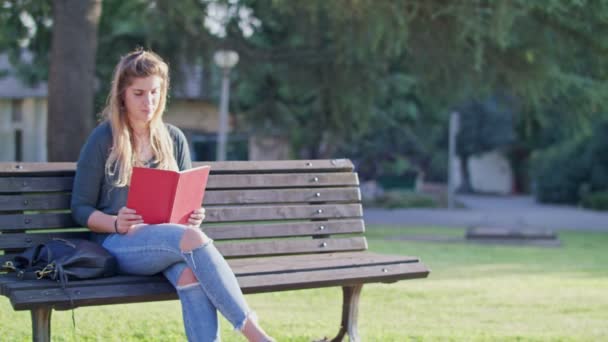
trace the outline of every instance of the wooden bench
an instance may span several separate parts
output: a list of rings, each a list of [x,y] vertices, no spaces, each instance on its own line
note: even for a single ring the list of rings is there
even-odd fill
[[[358,341],[357,322],[359,297],[363,284],[376,282],[391,283],[399,280],[428,277],[429,271],[416,257],[381,255],[367,251],[358,178],[349,159],[322,160],[211,162],[212,170],[204,202],[208,214],[201,228],[212,238],[233,269],[245,294],[336,286],[343,288],[343,305],[340,331],[332,341],[340,341],[347,333],[351,341]],[[25,248],[41,243],[53,237],[87,237],[89,233],[73,221],[69,209],[75,163],[0,163],[0,252],[0,265]],[[68,289],[75,307],[111,304],[144,302],[177,299],[176,290],[161,276],[121,276],[108,278],[69,282]],[[14,310],[31,310],[33,341],[50,341],[51,311],[71,309],[70,301],[58,284],[49,280],[23,281],[8,273],[0,275],[0,294],[9,298]]]

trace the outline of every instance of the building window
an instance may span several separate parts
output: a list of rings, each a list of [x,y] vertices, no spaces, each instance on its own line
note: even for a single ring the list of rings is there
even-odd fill
[[[14,160],[19,162],[23,160],[23,99],[13,99],[11,109],[12,125],[14,137]]]
[[[23,161],[24,157],[24,145],[23,100],[19,99],[13,99],[2,103],[0,107],[0,161]]]

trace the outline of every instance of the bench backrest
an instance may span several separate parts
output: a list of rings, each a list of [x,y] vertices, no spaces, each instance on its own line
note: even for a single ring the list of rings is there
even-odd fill
[[[350,161],[345,159],[332,160],[248,161],[195,163],[195,166],[211,165],[211,174],[204,200],[207,216],[202,228],[214,240],[225,257],[241,257],[334,252],[363,250],[368,247],[363,235],[364,227],[358,178]],[[25,248],[55,237],[85,237],[90,233],[73,221],[70,212],[70,197],[75,167],[75,163],[0,163],[0,255],[0,264]]]

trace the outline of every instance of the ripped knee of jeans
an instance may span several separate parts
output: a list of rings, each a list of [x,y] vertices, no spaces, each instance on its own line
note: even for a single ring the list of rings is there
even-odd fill
[[[199,282],[190,268],[185,268],[183,272],[181,274],[178,280],[177,284],[177,288],[183,289],[189,287],[194,286],[199,284]]]
[[[190,252],[197,248],[204,246],[212,241],[209,237],[206,236],[203,232],[198,229],[194,228],[188,228],[190,229],[185,229],[180,242],[180,248],[183,253]]]

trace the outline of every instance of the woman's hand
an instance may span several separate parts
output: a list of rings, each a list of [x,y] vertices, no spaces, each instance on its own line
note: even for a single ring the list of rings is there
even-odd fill
[[[135,226],[139,224],[143,224],[144,222],[141,216],[137,214],[135,210],[126,207],[122,207],[118,212],[115,224],[116,232],[120,234],[127,234]]]
[[[200,227],[200,226],[205,218],[205,209],[203,208],[199,208],[194,210],[191,214],[189,218],[188,224],[190,227],[194,227],[196,228]]]

